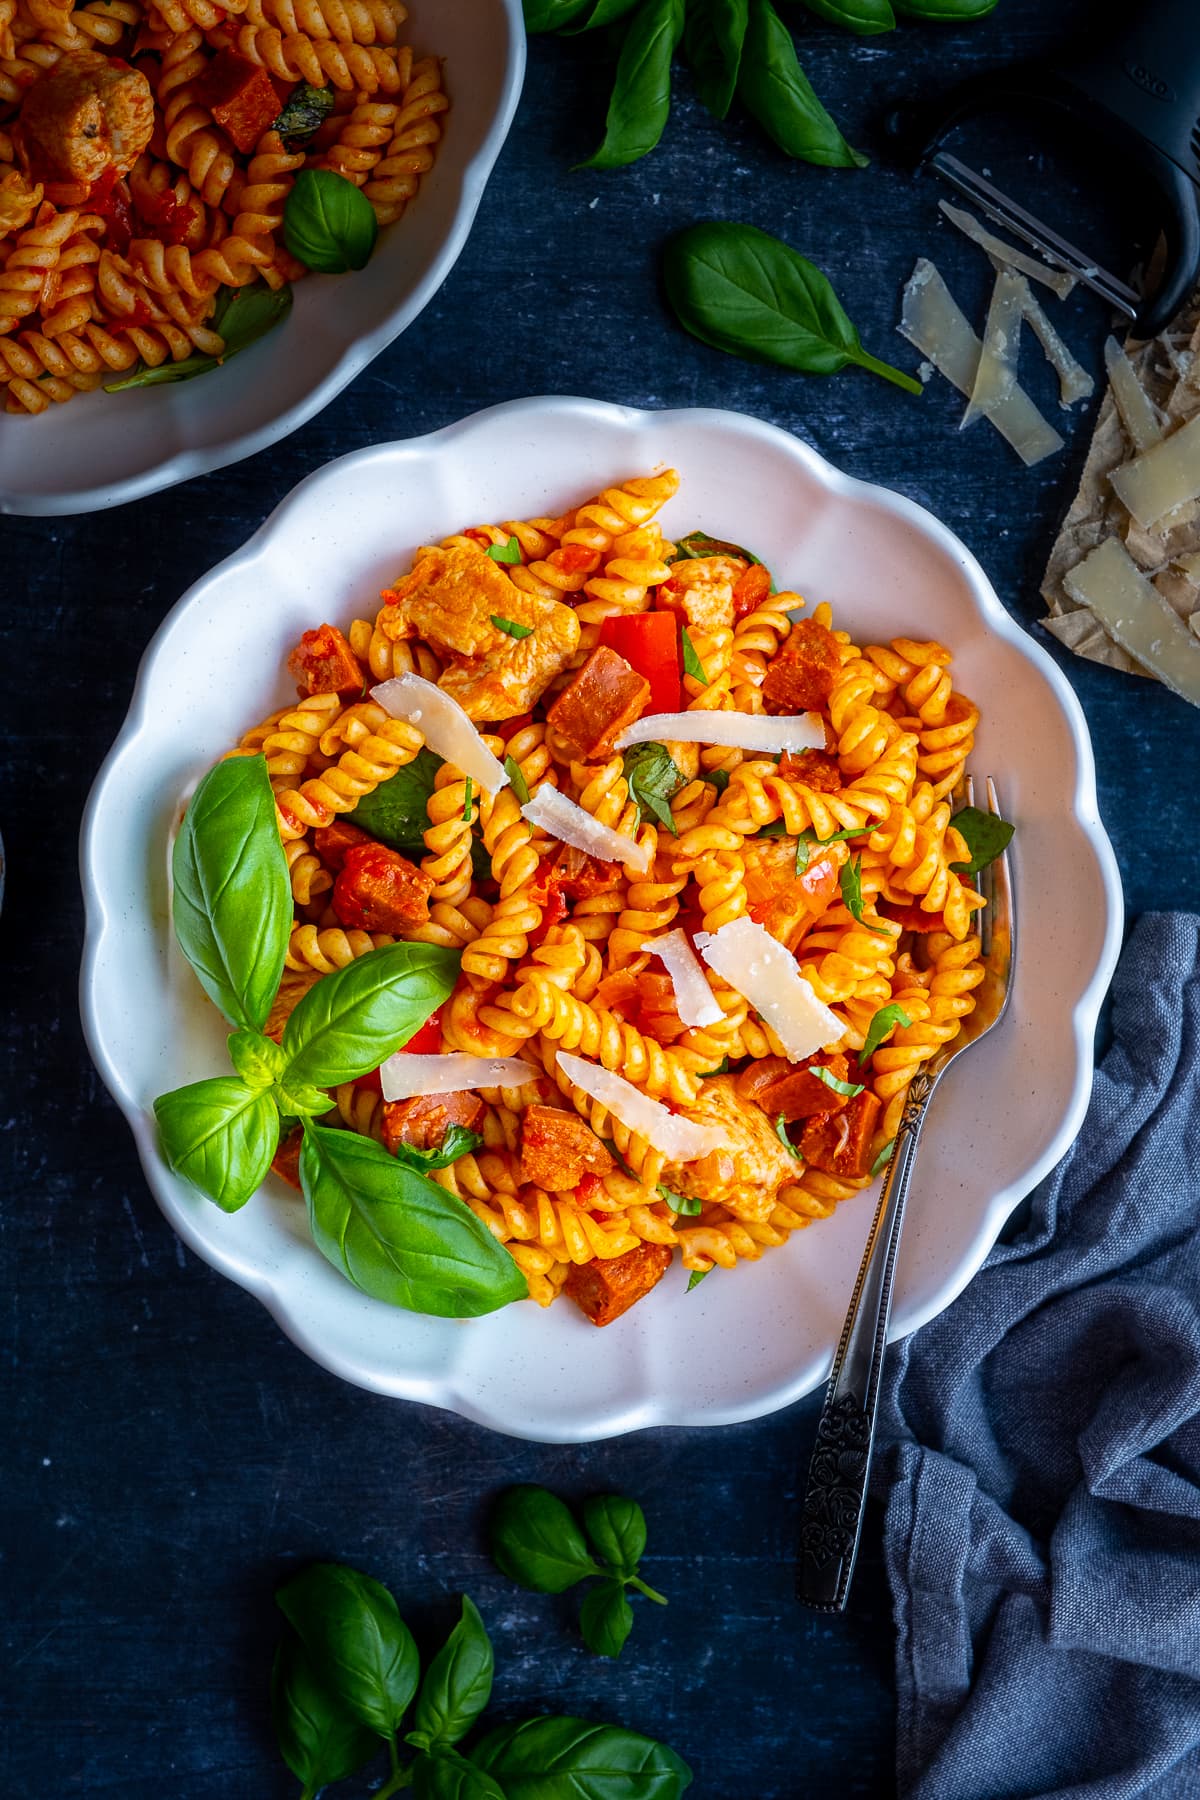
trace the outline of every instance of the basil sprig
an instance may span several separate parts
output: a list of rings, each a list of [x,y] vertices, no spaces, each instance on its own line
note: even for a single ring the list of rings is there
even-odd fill
[[[107,393],[186,380],[220,366],[279,324],[290,310],[293,297],[291,287],[286,284],[277,289],[268,288],[265,283],[255,282],[238,289],[224,287],[220,290],[213,314],[206,326],[224,339],[224,348],[219,356],[198,352],[178,361],[168,360],[154,367],[140,364],[131,375],[104,385]]]
[[[712,115],[721,120],[727,117],[736,90],[749,17],[749,0],[707,0],[688,7],[684,32],[684,53],[692,71],[698,96]]]
[[[791,33],[768,0],[749,0],[749,18],[738,80],[738,96],[785,154],[824,167],[863,168],[869,160],[850,145],[818,98],[798,60]]]
[[[953,828],[961,834],[969,850],[969,861],[950,863],[950,869],[965,877],[974,876],[1004,852],[1015,833],[1013,824],[995,815],[974,807],[965,807],[954,815],[951,822]]]
[[[668,241],[663,254],[663,274],[668,299],[684,327],[707,345],[747,360],[775,363],[809,374],[831,374],[853,363],[913,393],[922,393],[920,383],[866,351],[826,276],[784,242],[753,226],[726,221],[713,221],[689,227]]]
[[[480,1134],[454,1123],[448,1126],[441,1142],[437,1147],[423,1150],[404,1143],[399,1144],[394,1153],[396,1160],[420,1173],[426,1173],[449,1166],[461,1156],[479,1148],[485,1142]]]
[[[894,30],[896,26],[896,18],[890,0],[802,0],[807,10],[826,21],[861,36],[874,35]],[[994,6],[998,0],[987,0],[988,6]]]
[[[285,203],[283,220],[285,244],[291,254],[313,271],[340,273],[365,267],[373,251],[378,233],[378,221],[369,200],[353,182],[329,169],[302,169],[296,176]]]
[[[565,1717],[528,1719],[494,1729],[472,1750],[465,1743],[491,1698],[494,1652],[483,1620],[469,1596],[462,1596],[460,1618],[423,1673],[414,1640],[388,1588],[364,1574],[338,1564],[318,1564],[287,1580],[276,1597],[286,1622],[272,1677],[272,1713],[281,1754],[303,1785],[301,1800],[313,1800],[326,1785],[353,1775],[386,1751],[390,1770],[373,1790],[377,1800],[411,1789],[417,1800],[616,1800],[679,1800],[693,1779],[687,1765],[668,1746],[618,1726]],[[622,1581],[611,1576],[600,1589],[595,1628],[616,1652],[624,1640],[622,1608],[629,1610]],[[636,1519],[621,1510],[596,1526],[608,1530],[617,1557],[637,1541]]]
[[[633,1617],[625,1589],[632,1588],[657,1604],[666,1605],[666,1598],[640,1578],[639,1565],[646,1543],[646,1525],[641,1506],[620,1494],[593,1496],[583,1504],[583,1531],[565,1502],[545,1488],[526,1484],[506,1490],[498,1502],[490,1526],[490,1551],[499,1569],[522,1586],[537,1592],[558,1594],[588,1578],[600,1577],[601,1586],[589,1590],[581,1609],[580,1622],[583,1639],[596,1654],[616,1657],[628,1636]]]
[[[656,147],[667,122],[670,108],[671,64],[684,28],[684,0],[640,0],[627,25],[607,114],[605,136],[599,148],[581,167],[603,169],[618,168],[641,158]]]
[[[808,828],[801,832],[797,839],[795,870],[797,877],[806,872],[809,864],[811,849],[821,848],[862,834],[864,827],[854,827],[837,832],[826,838],[821,838],[813,828]]]

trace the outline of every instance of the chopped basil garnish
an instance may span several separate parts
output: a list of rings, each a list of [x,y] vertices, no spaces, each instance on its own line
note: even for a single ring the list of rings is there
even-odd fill
[[[643,815],[647,813],[674,835],[679,835],[669,807],[669,800],[687,784],[687,778],[677,766],[663,744],[654,741],[633,746],[623,753],[623,772],[627,783],[629,797],[637,808],[634,830],[640,826]]]
[[[1014,825],[997,816],[973,807],[966,807],[953,816],[951,823],[966,841],[970,855],[968,863],[956,862],[949,865],[954,872],[966,877],[974,876],[999,856],[1006,849],[1014,834]]]
[[[493,544],[487,547],[485,554],[495,562],[507,564],[516,564],[520,562],[521,556],[519,541],[515,535],[511,535],[505,544]]]
[[[681,631],[683,666],[685,673],[705,686],[710,685],[703,665],[696,651],[686,625]]]
[[[504,759],[504,768],[509,778],[514,793],[521,805],[527,804],[530,798],[530,791],[520,766],[512,754],[507,754]]]
[[[497,615],[490,615],[491,623],[499,630],[508,636],[516,640],[521,640],[532,634],[533,628],[507,619]]]
[[[913,1022],[903,1007],[896,1001],[878,1009],[873,1016],[861,1051],[858,1058],[860,1067],[864,1067],[871,1056],[895,1027],[910,1027]]]

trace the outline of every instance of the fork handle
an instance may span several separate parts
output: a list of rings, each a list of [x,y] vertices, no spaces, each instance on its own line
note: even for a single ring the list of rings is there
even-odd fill
[[[895,1262],[915,1156],[929,1100],[940,1076],[923,1069],[913,1078],[835,1357],[812,1452],[801,1519],[796,1569],[796,1598],[820,1611],[841,1612],[845,1606],[860,1539],[878,1405],[879,1382],[890,1315]]]

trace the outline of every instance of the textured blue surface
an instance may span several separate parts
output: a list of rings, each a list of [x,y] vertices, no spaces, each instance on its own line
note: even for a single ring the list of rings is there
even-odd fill
[[[274,1581],[295,1560],[321,1555],[357,1562],[392,1584],[426,1644],[450,1624],[458,1590],[470,1589],[498,1640],[498,1705],[606,1715],[664,1737],[691,1760],[704,1800],[891,1791],[892,1627],[872,1514],[849,1616],[834,1622],[799,1611],[789,1596],[797,1463],[806,1461],[815,1402],[756,1426],[697,1435],[661,1432],[582,1450],[538,1449],[350,1389],[304,1361],[255,1302],[183,1253],[149,1199],[126,1130],[85,1058],[74,1003],[82,920],[74,856],[78,817],[94,771],[124,716],[140,652],[181,590],[240,543],[299,478],[349,448],[436,428],[480,406],[529,392],[569,392],[640,405],[726,404],[790,427],[854,474],[896,486],[930,506],[977,552],[1010,610],[1029,627],[1041,612],[1037,586],[1055,524],[1075,488],[1088,420],[1070,420],[1068,454],[1030,474],[986,428],[955,438],[960,403],[940,384],[917,402],[855,371],[822,383],[718,356],[671,324],[656,289],[657,248],[670,230],[699,217],[745,218],[784,235],[830,273],[871,350],[915,364],[894,330],[900,287],[918,251],[932,252],[974,308],[987,286],[981,258],[937,223],[934,193],[882,162],[860,176],[788,164],[747,121],[717,128],[683,82],[664,145],[651,160],[615,175],[568,172],[598,137],[603,92],[590,43],[535,43],[523,106],[465,254],[441,294],[407,335],[304,431],[263,456],[132,508],[66,522],[0,521],[0,820],[11,863],[0,927],[0,1189],[4,1198],[7,1727],[0,1738],[0,1791],[7,1796],[258,1796],[295,1793],[272,1752],[266,1708]],[[539,1480],[574,1494],[617,1487],[643,1498],[650,1522],[649,1578],[672,1596],[668,1612],[641,1608],[631,1645],[615,1667],[591,1659],[572,1632],[573,1601],[525,1597],[490,1570],[479,1532],[490,1494],[513,1480]],[[1200,716],[1160,688],[1079,663],[1049,644],[1085,703],[1096,743],[1102,811],[1119,852],[1130,909],[1195,904],[1200,869],[1193,798]],[[913,29],[859,43],[814,23],[803,50],[810,74],[855,141],[877,148],[873,122],[890,101],[1036,49],[1090,10],[1082,0],[1005,0],[972,30]],[[1097,303],[1080,294],[1060,314],[1072,342],[1097,354],[1106,326]],[[1034,386],[1056,415],[1048,378]]]

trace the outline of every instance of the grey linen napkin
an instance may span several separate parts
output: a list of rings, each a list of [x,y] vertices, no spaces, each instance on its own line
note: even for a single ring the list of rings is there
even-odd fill
[[[1113,1041],[1097,1073],[1086,1122],[1072,1151],[1032,1195],[1032,1210],[948,1311],[888,1355],[875,1487],[886,1499],[885,1552],[897,1623],[898,1791],[913,1800],[1011,1800],[1029,1796],[1123,1800],[1125,1796],[1200,1797],[1200,916],[1152,913],[1138,920],[1114,977]]]

